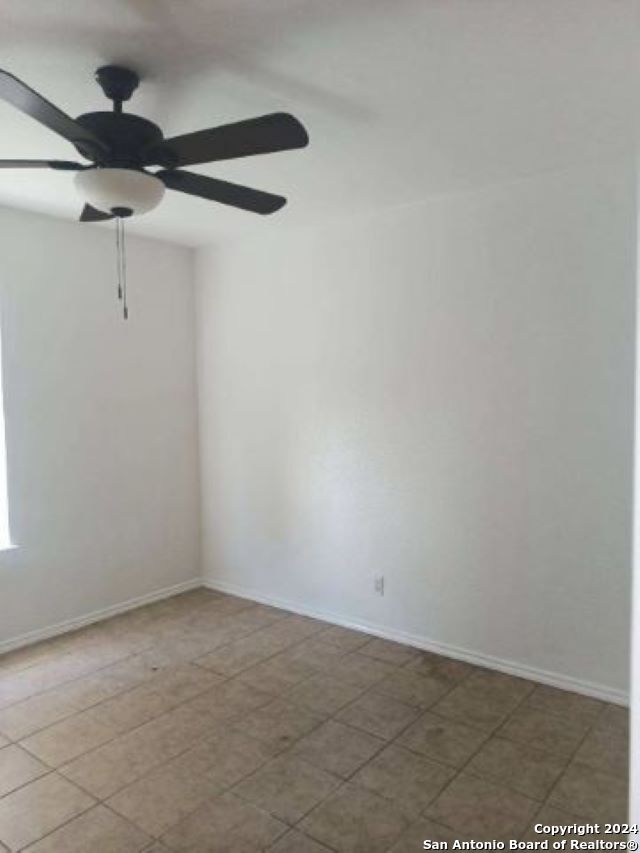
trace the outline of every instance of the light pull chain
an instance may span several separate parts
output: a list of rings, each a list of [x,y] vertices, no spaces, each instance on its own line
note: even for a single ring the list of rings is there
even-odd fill
[[[122,279],[123,301],[123,316],[126,321],[129,315],[127,297],[127,276],[126,253],[125,228],[124,219],[121,219],[121,259]]]
[[[116,233],[116,250],[117,272],[117,295],[119,300],[122,300],[123,295],[122,284],[121,257],[121,220],[117,217],[115,221]]]
[[[116,244],[117,266],[117,291],[118,299],[123,302],[123,316],[126,321],[128,317],[127,288],[126,249],[124,219],[121,217],[116,217]]]

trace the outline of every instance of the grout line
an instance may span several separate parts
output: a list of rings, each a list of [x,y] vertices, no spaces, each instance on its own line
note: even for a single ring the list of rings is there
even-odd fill
[[[67,633],[61,633],[49,638],[37,641],[32,644],[19,647],[15,651],[22,649],[34,648],[41,644],[45,645],[51,643],[61,642],[63,646],[59,659],[73,655],[77,650],[65,648],[66,641],[75,638],[81,643],[83,632],[99,626],[105,626],[114,620],[139,612],[145,611],[153,607],[187,594],[194,590],[187,590],[174,596],[159,599],[105,617],[96,621],[70,629]],[[148,645],[113,660],[106,664],[87,671],[76,677],[62,681],[51,687],[36,691],[29,695],[0,707],[0,712],[19,703],[53,691],[119,664],[154,648],[152,639]],[[20,668],[3,672],[0,669],[0,682],[40,666],[46,666],[50,661],[49,655],[45,660],[37,661]],[[216,596],[193,605],[194,610],[204,609],[212,601],[216,601]],[[240,610],[249,609],[256,604],[247,599],[247,605]],[[168,621],[178,621],[181,617],[180,613]],[[4,655],[11,655],[13,650],[0,654],[0,662]],[[117,643],[117,639],[110,637],[105,637],[108,641]],[[96,640],[96,648],[100,647],[102,641]],[[55,650],[50,657],[55,658]],[[153,623],[144,627],[151,628]],[[207,589],[203,586],[196,588]],[[223,597],[223,593],[218,596]]]
[[[577,754],[584,743],[595,727],[596,723],[604,714],[606,710],[606,705],[603,705],[599,712],[588,726],[583,737],[579,741],[577,745],[571,754],[564,769],[550,789],[543,803],[543,806],[552,806],[550,799],[552,795],[570,768],[575,759]]]
[[[405,749],[424,760],[435,763],[454,772],[453,776],[413,819],[406,815],[407,828],[420,819],[426,817],[425,812],[449,787],[463,772],[470,772],[467,767],[491,739],[497,737],[500,729],[530,698],[538,684],[528,679],[519,679],[530,685],[530,689],[489,733],[482,729],[467,723],[460,723],[487,735],[477,749],[473,751],[460,767],[454,768],[428,756],[414,751],[397,742],[406,731],[428,713],[432,714],[448,722],[458,723],[457,720],[444,717],[432,709],[459,687],[464,686],[482,668],[472,665],[471,671],[458,680],[451,683],[446,691],[440,695],[427,707],[413,705],[392,695],[377,693],[378,689],[385,676],[364,688],[339,678],[337,680],[362,690],[356,697],[334,711],[327,717],[323,717],[307,732],[299,737],[282,752],[268,759],[264,763],[229,786],[223,789],[225,793],[230,793],[238,797],[234,792],[235,788],[248,778],[264,769],[271,761],[289,756],[297,743],[331,721],[339,722],[349,728],[372,735],[373,733],[352,724],[343,722],[337,718],[343,711],[356,704],[367,695],[383,696],[420,713],[390,739],[374,735],[382,741],[378,749],[361,765],[354,770],[346,777],[340,777],[321,767],[315,768],[336,777],[336,786],[321,800],[303,814],[295,823],[291,824],[278,818],[287,828],[284,832],[294,828],[306,835],[298,826],[309,814],[335,795],[347,784],[359,784],[353,781],[354,776],[378,757],[380,753],[392,745],[399,749]],[[363,654],[371,660],[380,660],[362,652],[362,647],[350,650],[345,650],[335,645],[322,640],[321,635],[332,627],[330,623],[325,623],[326,627],[320,628],[315,632],[293,640],[271,655],[245,668],[230,676],[197,664],[196,660],[207,655],[207,650],[195,659],[185,659],[172,662],[149,677],[127,688],[121,692],[108,697],[84,708],[80,709],[36,731],[43,731],[77,715],[94,709],[107,702],[123,698],[130,693],[145,686],[149,686],[157,677],[161,677],[163,673],[181,666],[192,666],[222,677],[223,680],[212,688],[206,688],[168,708],[150,719],[124,732],[117,732],[114,737],[61,765],[63,767],[102,748],[107,745],[161,719],[171,713],[185,706],[217,687],[234,682],[269,695],[269,701],[263,706],[246,710],[227,720],[212,720],[212,729],[229,727],[233,728],[244,718],[277,701],[287,702],[301,710],[305,708],[289,698],[291,691],[317,677],[326,676],[334,677],[331,670],[331,664],[316,669],[312,666],[313,672],[279,691],[275,694],[242,681],[241,677],[245,672],[262,665],[283,654],[290,653],[297,647],[308,641],[315,640],[333,648],[340,652],[338,659],[355,654]],[[210,732],[207,736],[200,735],[186,747],[175,755],[152,766],[144,773],[125,785],[112,792],[104,799],[96,796],[63,774],[60,768],[52,768],[38,756],[33,756],[51,770],[4,795],[9,796],[17,790],[55,773],[91,797],[93,805],[74,816],[44,836],[51,834],[97,805],[100,804],[113,811],[105,801],[130,786],[139,782],[162,767],[178,759],[201,743],[205,743],[214,736]],[[542,802],[527,795],[522,795],[544,807],[553,791],[568,769],[582,745],[604,714],[609,703],[605,703],[589,724],[583,736],[572,752],[564,769]],[[126,661],[142,655],[153,649],[153,640],[149,645],[138,651],[81,676],[33,695],[6,707],[14,707],[21,702],[66,686],[85,677],[90,677],[110,667],[119,665]],[[211,651],[225,648],[263,631],[274,625],[280,624],[289,616],[295,615],[284,609],[282,617],[266,624],[251,629],[241,637],[228,643],[212,647]],[[389,664],[393,668],[388,675],[400,672],[412,674],[411,660],[403,664]],[[188,612],[180,614],[174,618],[168,617],[167,624],[177,629],[186,619]],[[247,607],[219,616],[223,622],[254,606],[256,602],[248,601]],[[564,715],[560,712],[548,711],[541,709],[541,713],[560,718]],[[397,801],[376,792],[371,792],[393,804],[398,808]],[[506,790],[515,790],[499,781],[487,780]],[[207,605],[207,600],[201,603],[195,603],[192,608],[199,610]],[[202,803],[192,811],[180,819],[179,823],[186,819],[195,811],[202,807]],[[10,743],[14,743],[31,755],[34,755],[19,742],[15,742],[10,739]],[[424,676],[419,671],[413,669],[413,675],[421,680]],[[313,767],[317,766],[301,757],[296,759]],[[271,814],[252,803],[253,807],[267,814]],[[142,830],[135,821],[128,822]],[[484,668],[490,672],[499,672],[488,667]],[[485,777],[472,773],[472,775],[485,780]],[[158,623],[162,628],[162,618],[159,616]],[[522,741],[514,741],[519,745],[526,746]],[[255,739],[251,734],[243,733],[247,737]],[[140,609],[155,605],[143,605]],[[22,739],[30,737],[34,732]],[[388,664],[388,661],[380,661]]]
[[[161,761],[149,768],[149,770],[112,792],[104,799],[97,797],[95,793],[92,793],[74,780],[69,778],[62,772],[62,768],[101,749],[102,747],[112,743],[122,737],[123,738],[136,731],[140,730],[145,726],[157,721],[176,710],[183,705],[187,705],[191,701],[209,691],[205,690],[200,693],[195,695],[189,699],[182,702],[175,706],[124,732],[119,733],[109,740],[97,746],[90,749],[69,761],[64,763],[58,768],[53,768],[54,772],[59,772],[66,780],[71,782],[93,798],[106,805],[106,801],[129,786],[134,784],[139,781],[150,773],[170,762],[175,760],[180,757],[193,748],[199,742],[207,738],[199,738],[183,750],[165,761]],[[263,690],[260,690],[239,680],[238,676],[243,673],[239,673],[234,676],[228,677],[223,677],[224,679],[219,685],[215,685],[212,689],[215,690],[217,686],[220,686],[236,680],[244,686],[270,696],[269,702],[264,705],[241,714],[234,722],[241,720],[245,716],[247,716],[276,701],[281,700],[280,695],[275,695]],[[325,721],[323,720],[310,731],[313,731]],[[260,628],[255,631],[263,630]],[[120,697],[125,694],[119,694]],[[301,642],[304,640],[294,641]],[[96,707],[92,705],[92,709]]]
[[[424,715],[426,709],[410,706],[392,697],[385,698],[391,698],[407,707],[414,708],[420,712],[416,718],[410,722],[390,740],[383,738],[368,731],[360,728],[355,725],[341,721],[337,718],[345,709],[356,703],[369,693],[376,696],[385,695],[376,693],[375,689],[383,679],[382,678],[363,690],[355,699],[340,708],[327,718],[319,725],[323,725],[330,721],[337,722],[344,726],[374,737],[383,742],[376,751],[363,763],[346,776],[342,777],[322,767],[318,767],[310,762],[296,756],[292,756],[299,760],[333,776],[338,780],[338,785],[304,814],[293,826],[299,828],[300,823],[313,811],[321,806],[332,797],[338,794],[340,790],[349,784],[355,785],[368,793],[378,796],[388,802],[396,809],[400,810],[397,801],[375,791],[371,791],[363,786],[358,786],[358,783],[352,781],[358,773],[372,762],[385,750],[391,745],[395,745],[396,741],[404,732]],[[457,682],[453,682],[447,691],[436,699],[434,704],[437,702],[473,675],[473,670]],[[411,819],[407,816],[407,829],[417,820],[423,815],[424,810],[422,810],[416,815],[415,819]],[[449,770],[454,769],[447,765],[433,759],[426,759],[432,761]],[[427,808],[440,794],[449,783],[447,783],[424,808]],[[286,751],[277,757],[285,756],[294,749],[295,744],[289,747]],[[424,760],[426,757],[410,750],[411,754],[415,755]],[[403,669],[406,665],[392,665],[397,670]],[[296,743],[301,740],[313,732],[309,732],[297,740]],[[358,651],[358,649],[343,653],[350,654]],[[301,830],[305,837],[314,838]],[[423,678],[419,673],[415,673],[416,677]],[[396,748],[404,748],[400,745],[396,745]],[[315,731],[321,726],[318,726],[311,731]],[[244,779],[236,783],[240,784]],[[325,841],[321,841],[326,847]]]
[[[569,692],[573,692],[613,704],[629,706],[628,694],[623,691],[568,676],[480,653],[468,649],[441,643],[430,638],[397,630],[387,626],[360,621],[355,622],[344,615],[328,612],[319,612],[298,602],[266,595],[256,590],[217,579],[203,578],[203,585],[207,588],[244,598],[310,617],[328,624],[363,633],[372,638],[377,637],[452,660],[459,660],[474,666],[509,675],[526,681],[549,686]]]
[[[35,839],[31,839],[28,844],[24,847],[18,849],[27,853],[32,846],[50,836],[58,830],[66,826],[75,820],[88,812],[99,804],[94,797],[90,797],[93,801],[90,805],[76,813],[51,830]],[[70,781],[64,778],[54,769],[51,774],[46,774],[47,776],[54,775],[58,775],[67,782]],[[84,794],[88,793],[82,789],[80,789]],[[2,843],[0,840],[0,847],[2,847]],[[40,781],[37,779],[32,782]],[[39,778],[45,778],[44,776]]]
[[[499,729],[526,701],[536,688],[535,683],[531,682],[532,686],[530,691],[523,696],[509,713],[505,715],[504,719],[493,728],[490,733],[476,726],[465,723],[460,723],[456,720],[445,717],[432,710],[433,706],[429,709],[430,713],[434,714],[445,721],[457,723],[483,733],[487,735],[475,750],[471,752],[466,761],[456,768],[449,768],[455,770],[454,774],[433,799],[421,811],[420,816],[430,820],[425,811],[441,796],[445,793],[465,771],[474,777],[509,791],[514,791],[509,786],[491,779],[487,779],[467,769],[470,764],[479,753],[497,734]],[[463,686],[476,672],[470,672],[457,686]],[[443,822],[441,825],[454,832],[459,831]],[[435,705],[439,703],[444,696],[436,700]],[[534,802],[539,802],[531,797],[526,797]],[[522,833],[518,833],[518,839]],[[451,689],[446,695],[452,692]]]
[[[0,802],[4,799],[9,797],[32,784],[40,781],[57,772],[55,768],[51,768],[49,765],[45,765],[48,769],[39,776],[30,779],[20,784],[0,797]]]
[[[15,741],[10,741],[17,743],[32,735],[51,727],[57,723],[83,712],[95,708],[111,699],[120,697],[150,682],[164,671],[187,663],[195,665],[205,670],[227,678],[233,677],[221,673],[188,660],[178,660],[163,666],[159,667],[158,671],[117,693],[89,705],[83,708],[79,708],[27,734]],[[23,698],[0,708],[0,715],[5,709],[14,708],[20,704],[45,695],[56,690],[61,690],[85,678],[90,678],[107,669],[117,666],[153,651],[153,645],[150,644],[118,660],[111,662],[104,667],[86,673],[71,681],[63,682],[52,687]],[[212,647],[198,657],[203,657],[212,652],[226,647],[264,629],[270,625],[250,629],[242,638],[217,646]],[[223,620],[233,618],[234,614],[223,615]],[[248,607],[242,609],[249,609],[254,605],[250,602]]]

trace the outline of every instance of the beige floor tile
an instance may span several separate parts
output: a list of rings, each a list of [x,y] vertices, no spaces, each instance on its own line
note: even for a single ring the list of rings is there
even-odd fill
[[[568,759],[534,749],[525,744],[494,737],[489,740],[473,758],[467,768],[471,773],[493,781],[536,800],[543,800],[547,795],[567,765]]]
[[[92,711],[96,719],[120,732],[128,731],[196,696],[207,691],[224,682],[224,677],[192,665],[184,664],[164,670],[139,687],[97,705]]]
[[[173,702],[178,703],[184,702],[217,686],[224,683],[226,679],[214,673],[202,670],[202,668],[191,664],[184,664],[173,671],[162,674],[158,679],[154,680],[153,686],[154,690]]]
[[[250,804],[231,794],[224,794],[210,800],[179,824],[168,831],[162,839],[172,851],[188,853],[254,853],[268,847],[289,829],[286,825]]]
[[[274,701],[273,695],[255,689],[234,679],[226,682],[189,702],[188,707],[200,710],[208,714],[213,723],[224,723],[231,722]]]
[[[527,700],[527,705],[538,709],[542,711],[555,713],[567,716],[573,719],[579,718],[588,723],[593,723],[604,708],[604,704],[595,699],[544,685],[537,685]]]
[[[287,617],[285,612],[276,608],[266,605],[259,604],[227,618],[230,624],[237,628],[245,630],[249,633],[271,625]]]
[[[386,695],[370,691],[341,711],[337,716],[338,720],[385,739],[392,739],[413,722],[420,714],[420,710],[406,705]]]
[[[342,778],[347,778],[351,775],[385,746],[385,741],[372,735],[336,721],[330,720],[302,739],[293,747],[292,754]]]
[[[194,771],[201,773],[220,790],[230,787],[253,773],[260,767],[273,758],[277,750],[261,741],[239,732],[224,730],[216,738],[199,743],[181,757],[180,760],[191,767]]]
[[[451,690],[451,686],[440,679],[422,675],[404,668],[396,671],[375,685],[372,690],[392,697],[406,704],[423,709],[430,708],[447,693]]]
[[[281,640],[259,637],[256,633],[227,645],[219,647],[206,655],[197,659],[196,662],[199,666],[204,667],[226,676],[233,676],[271,657],[286,647],[286,643]]]
[[[596,725],[588,734],[575,755],[575,759],[580,762],[602,771],[627,778],[629,771],[629,740],[626,734],[613,727]]]
[[[9,745],[0,749],[0,797],[1,797],[49,772],[50,768],[46,766],[27,752],[17,745]]]
[[[81,643],[73,651],[28,668],[6,678],[0,678],[0,708],[61,686],[108,666],[128,656],[129,652],[117,643],[106,642],[102,644],[94,644],[88,647]]]
[[[360,653],[396,666],[403,666],[411,661],[419,658],[420,652],[412,647],[380,638],[374,638],[358,649]]]
[[[215,727],[209,714],[204,710],[189,703],[185,703],[159,718],[150,722],[130,733],[132,739],[139,738],[139,743],[151,745],[162,760],[168,760],[185,751],[195,743],[215,733]]]
[[[30,752],[52,767],[58,767],[99,746],[113,739],[117,734],[114,728],[95,719],[92,711],[86,711],[68,718],[21,741],[21,745]]]
[[[26,736],[55,723],[64,718],[76,713],[78,709],[73,701],[58,691],[52,691],[48,693],[44,693],[0,710],[0,731],[5,735],[13,740],[19,740]]]
[[[579,815],[589,821],[612,822],[623,822],[627,820],[628,795],[626,779],[596,770],[577,761],[572,763],[560,779],[548,798],[549,804],[572,813]]]
[[[334,677],[365,689],[381,681],[395,671],[395,667],[384,662],[353,652],[344,655],[336,660],[331,668],[330,672]]]
[[[191,613],[186,613],[178,622],[174,622],[173,629],[176,633],[181,632],[183,637],[202,641],[201,648],[211,651],[217,647],[240,639],[251,633],[251,629],[235,623],[233,614],[222,616],[214,613],[211,607],[205,607]]]
[[[463,773],[456,777],[438,798],[427,808],[425,813],[429,818],[454,830],[467,833],[477,840],[506,840],[517,837],[523,832],[539,807],[538,803],[522,795],[466,773]]]
[[[198,808],[204,802],[217,794],[220,790],[213,782],[191,771],[188,765],[179,759],[153,770],[146,776],[120,791],[106,802],[109,807],[139,827],[151,836],[158,837]]]
[[[454,841],[467,840],[467,836],[437,824],[427,818],[420,818],[408,827],[395,844],[390,848],[389,853],[417,853],[424,848],[424,840],[447,843],[448,847],[442,849],[451,849]]]
[[[99,805],[79,816],[28,848],[28,853],[92,853],[137,853],[148,850],[151,838],[137,827],[103,806]]]
[[[629,731],[629,709],[618,705],[607,704],[596,723],[596,727],[611,728],[628,737]]]
[[[233,793],[250,802],[286,823],[293,824],[297,822],[308,812],[341,784],[341,780],[311,764],[293,757],[282,757],[271,761],[235,787]]]
[[[298,628],[305,629],[299,631],[300,636],[300,640],[305,639],[322,631],[326,630],[328,624],[325,620],[318,618],[292,612],[293,611],[281,610],[287,617],[289,621],[296,623]]]
[[[346,655],[345,651],[336,646],[321,642],[315,635],[291,647],[287,652],[292,656],[308,664],[312,667],[319,673],[330,673],[338,660]]]
[[[488,699],[505,699],[509,697],[520,702],[533,692],[535,688],[534,683],[526,680],[499,672],[486,669],[477,669],[465,682],[465,686],[479,695],[483,695]]]
[[[19,850],[49,833],[79,814],[90,808],[95,802],[92,798],[66,780],[56,774],[52,773],[37,780],[0,799],[0,842],[4,843],[11,851]]]
[[[285,638],[289,644],[297,643],[313,636],[318,635],[327,629],[327,623],[313,618],[297,614],[285,613],[285,617],[263,631],[269,631],[271,636]]]
[[[211,732],[212,724],[210,718],[203,712],[183,705],[173,711],[84,755],[61,768],[61,773],[100,799],[106,799],[122,788],[148,773],[156,766],[175,757]]]
[[[316,673],[316,669],[309,664],[295,657],[283,652],[238,674],[238,680],[256,689],[276,695],[280,695],[288,691],[293,686],[312,676]]]
[[[423,675],[438,679],[451,686],[455,685],[475,672],[477,668],[470,664],[428,652],[419,652],[418,657],[409,662],[406,667]]]
[[[146,684],[108,700],[95,707],[91,712],[96,720],[111,727],[116,733],[125,733],[159,716],[171,708],[165,698],[154,691],[150,685]]]
[[[163,760],[164,756],[159,756],[151,743],[139,743],[134,739],[124,736],[113,741],[87,754],[60,768],[60,772],[67,778],[89,792],[98,799],[105,799],[142,776]]]
[[[214,631],[192,624],[176,626],[173,630],[167,632],[162,642],[158,644],[168,649],[172,647],[177,651],[176,658],[176,664],[190,662],[209,653],[226,639],[234,639],[247,635],[237,629],[232,630],[230,626],[219,626],[219,630]]]
[[[343,682],[327,674],[319,674],[295,686],[287,692],[285,698],[293,703],[309,709],[319,714],[328,715],[334,714],[358,697],[362,692],[362,688]]]
[[[200,657],[211,651],[209,644],[205,644],[201,641],[195,641],[185,636],[183,632],[179,632],[174,636],[168,636],[161,638],[156,638],[154,644],[140,653],[146,663],[157,670],[168,669]]]
[[[183,630],[178,630],[155,642],[152,647],[141,654],[147,662],[160,668],[168,668],[185,664],[200,658],[211,652],[216,643],[211,636],[202,636],[201,631]]]
[[[447,720],[427,711],[423,716],[410,726],[398,739],[397,743],[425,756],[453,767],[460,767],[465,764],[487,738],[486,732],[451,720]]]
[[[232,615],[252,607],[256,603],[246,599],[221,592],[219,600],[213,602],[211,606],[215,607],[215,611],[220,615]]]
[[[65,655],[58,659],[52,659],[0,679],[0,707],[5,707],[47,691],[97,670],[123,657],[124,653],[106,648],[102,650],[92,650]]]
[[[310,813],[299,825],[302,830],[339,853],[383,853],[398,839],[409,823],[401,811],[391,802],[358,786],[346,783],[334,794]]]
[[[495,730],[519,704],[520,700],[516,695],[506,691],[490,691],[484,687],[474,686],[469,679],[448,693],[432,707],[433,712],[450,719],[491,732]]]
[[[436,797],[456,773],[453,769],[425,758],[400,747],[391,745],[378,754],[352,777],[351,781],[392,801],[412,820]]]
[[[370,635],[357,631],[339,626],[332,626],[320,632],[317,637],[319,641],[333,645],[346,652],[354,651],[368,644],[371,639]]]
[[[234,724],[237,729],[261,740],[280,750],[284,750],[315,728],[323,721],[323,717],[291,703],[275,699],[273,702],[242,718]]]
[[[539,710],[531,707],[520,706],[503,725],[497,733],[506,738],[526,743],[532,747],[560,755],[570,756],[576,749],[588,730],[589,724],[580,719]]]
[[[535,820],[564,823],[623,818],[626,794],[628,710],[225,594],[194,590],[1,658],[0,663],[0,799],[0,831],[22,832],[17,813],[35,815],[41,838],[29,848],[39,853],[50,851],[112,853],[252,853],[263,848],[282,853],[388,850],[393,853],[422,849],[422,841],[514,834],[507,824],[515,820],[532,840]],[[65,761],[59,772],[97,796],[136,810],[148,832],[77,791],[83,805],[67,805],[76,789],[45,765]],[[285,823],[300,819],[323,827],[323,841]],[[42,763],[20,746],[19,740],[43,755]],[[151,840],[149,829],[158,834],[174,821],[163,839]],[[50,778],[68,787],[50,791]],[[14,842],[1,844],[0,851],[14,850]],[[450,778],[470,760],[461,777]],[[529,803],[534,811],[520,821]],[[540,805],[551,786],[549,804]]]
[[[9,674],[39,663],[57,654],[64,653],[62,648],[68,641],[68,635],[54,638],[18,648],[3,654],[0,660],[0,677],[4,677]]]
[[[218,618],[224,618],[230,616],[236,615],[241,612],[255,608],[266,608],[267,606],[248,599],[244,599],[218,591],[209,590],[213,595],[199,610],[200,613],[204,612],[214,615]]]
[[[145,609],[147,613],[156,617],[180,614],[186,612],[191,613],[200,604],[204,604],[219,598],[219,593],[201,587],[196,589],[187,591],[158,601],[146,606]]]
[[[133,656],[104,669],[73,682],[60,689],[60,694],[68,699],[79,711],[87,709],[99,703],[126,692],[153,678],[156,674],[153,664],[149,662],[144,654]]]
[[[284,835],[272,846],[268,848],[269,853],[330,853],[329,849],[323,845],[300,832],[294,829],[292,829]]]

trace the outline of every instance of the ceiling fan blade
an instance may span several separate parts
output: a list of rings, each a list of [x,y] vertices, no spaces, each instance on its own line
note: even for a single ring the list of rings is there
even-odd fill
[[[115,215],[98,210],[87,204],[85,204],[80,217],[80,222],[99,222],[113,219]]]
[[[6,71],[0,69],[0,99],[4,100],[72,143],[81,147],[84,154],[97,156],[107,152],[106,146],[97,136],[70,117],[20,80]]]
[[[197,174],[178,170],[162,170],[155,174],[165,183],[168,188],[263,215],[273,213],[282,207],[286,202],[286,198],[258,190]]]
[[[175,166],[182,166],[237,158],[305,147],[309,141],[308,134],[302,124],[292,115],[285,113],[273,113],[259,117],[217,127],[194,132],[165,140],[163,144],[149,152],[147,164],[164,164],[161,158],[163,153],[175,159]]]
[[[0,160],[0,169],[13,169],[32,168],[41,169],[48,168],[56,170],[73,171],[86,168],[81,164],[69,161],[47,160],[31,160],[23,159],[19,160]]]

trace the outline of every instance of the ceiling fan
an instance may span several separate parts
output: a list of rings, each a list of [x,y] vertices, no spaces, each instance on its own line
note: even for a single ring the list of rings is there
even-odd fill
[[[151,121],[131,113],[124,113],[122,107],[139,85],[139,76],[130,69],[113,65],[98,68],[95,76],[106,97],[113,102],[113,111],[90,112],[73,119],[9,72],[0,70],[0,97],[73,144],[89,164],[57,160],[0,160],[0,168],[44,168],[76,172],[75,183],[86,203],[80,217],[81,222],[93,222],[142,214],[156,207],[162,199],[166,188],[263,215],[273,213],[287,203],[284,197],[187,171],[180,167],[305,147],[309,140],[306,130],[298,120],[290,114],[279,112],[165,139],[160,128]],[[149,167],[160,167],[156,172],[148,171]]]

